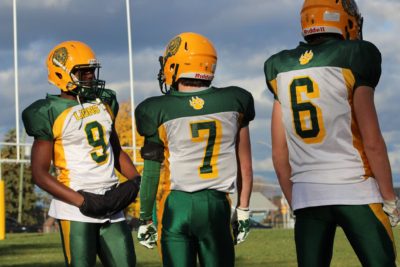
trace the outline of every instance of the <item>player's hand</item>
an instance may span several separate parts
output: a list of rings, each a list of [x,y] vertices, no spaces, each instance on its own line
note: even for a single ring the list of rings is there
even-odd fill
[[[248,235],[250,231],[250,211],[251,210],[247,209],[236,208],[235,213],[233,217],[233,221],[232,225],[234,236],[234,243],[237,244],[244,242]]]
[[[116,187],[107,191],[104,195],[96,194],[88,192],[81,190],[77,191],[84,197],[84,202],[79,208],[82,214],[90,217],[99,218],[108,218],[114,214],[122,210],[134,201],[137,196],[140,187],[140,183],[141,179],[140,176],[133,179],[120,184]]]
[[[140,244],[150,249],[154,248],[154,246],[156,246],[158,237],[157,230],[152,221],[147,222],[143,220],[140,226],[139,225],[137,237]]]
[[[390,222],[391,226],[394,227],[398,225],[400,221],[400,202],[398,197],[397,196],[395,200],[387,201],[389,200],[384,200],[383,208],[384,212],[388,215]]]
[[[79,189],[78,193],[79,193],[83,196],[84,200],[82,204],[79,208],[82,214],[86,216],[100,218],[106,217],[107,213],[107,209],[104,195],[96,194],[80,190]]]

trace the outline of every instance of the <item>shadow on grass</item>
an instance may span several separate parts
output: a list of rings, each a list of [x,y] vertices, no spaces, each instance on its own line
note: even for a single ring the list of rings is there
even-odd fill
[[[61,249],[61,246],[58,246],[54,244],[50,243],[51,244],[11,244],[5,247],[1,247],[1,255],[3,256],[20,254],[24,254],[28,251],[31,250],[35,250],[35,251],[39,250],[48,251],[53,251]]]
[[[0,265],[0,266],[5,267],[39,267],[37,266],[44,267],[60,267],[65,266],[63,261],[53,261],[52,263],[34,262],[27,263],[23,264],[12,264]],[[161,267],[161,265],[160,264],[156,264],[153,262],[139,262],[141,263],[137,263],[136,267]],[[103,266],[99,261],[96,265],[96,267],[101,267]]]
[[[157,263],[151,262],[138,262],[136,265],[136,267],[161,267],[162,265]]]
[[[297,265],[292,262],[294,261],[289,261],[282,260],[284,261],[271,261],[259,263],[250,262],[252,263],[246,262],[236,261],[235,263],[235,267],[250,267],[248,266],[255,267],[293,267],[291,266],[296,267]]]
[[[50,263],[36,262],[29,262],[31,263],[21,264],[12,264],[0,265],[3,267],[38,267],[38,266],[43,267],[57,267],[64,266],[64,262],[54,262]],[[103,265],[99,265],[97,266],[101,266]]]

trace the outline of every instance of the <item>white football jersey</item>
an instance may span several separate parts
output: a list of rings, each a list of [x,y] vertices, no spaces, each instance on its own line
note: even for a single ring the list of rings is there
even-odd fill
[[[294,183],[299,182],[330,184],[338,184],[355,183],[363,181],[369,177],[373,177],[363,146],[353,107],[353,99],[354,91],[360,86],[367,86],[373,88],[377,85],[381,71],[380,67],[381,61],[380,53],[374,45],[365,41],[345,41],[333,39],[318,45],[313,45],[302,43],[295,49],[282,51],[269,58],[265,63],[265,71],[268,87],[281,104],[283,120],[289,152],[289,156],[292,173],[291,179]]]
[[[75,101],[56,96],[48,95],[46,99],[40,100],[34,103],[23,112],[23,119],[27,133],[37,139],[53,141],[54,145],[53,163],[58,181],[76,191],[83,190],[94,193],[102,194],[111,187],[119,182],[114,170],[114,157],[110,141],[114,118],[117,112],[118,108],[115,98],[112,107],[99,101],[88,102],[80,104]],[[99,222],[106,221],[84,216],[78,208],[57,199],[53,199],[49,211],[49,215],[58,219],[73,220],[85,222]],[[125,219],[122,212],[112,216],[112,222]]]
[[[220,88],[212,87],[201,91],[191,92],[181,92],[172,90],[167,95],[149,98],[142,102],[136,109],[136,116],[138,132],[148,140],[155,140],[164,145],[165,161],[165,172],[167,184],[166,190],[176,190],[191,192],[208,189],[224,192],[234,192],[238,169],[236,154],[236,139],[240,128],[247,127],[249,123],[255,116],[253,99],[251,94],[242,88],[233,87]]]

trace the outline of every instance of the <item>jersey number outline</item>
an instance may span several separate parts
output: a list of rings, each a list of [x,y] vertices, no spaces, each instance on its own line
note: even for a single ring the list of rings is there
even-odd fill
[[[202,161],[202,165],[199,166],[198,171],[200,178],[207,179],[212,179],[218,177],[218,169],[217,162],[219,154],[222,135],[222,131],[221,122],[217,120],[208,120],[204,121],[190,122],[191,140],[194,142],[207,142],[204,151],[204,156]]]
[[[292,81],[289,87],[289,91],[293,121],[293,125],[297,136],[307,144],[314,144],[322,142],[326,135],[322,112],[321,108],[310,101],[302,99],[302,94],[304,94],[310,99],[320,98],[320,92],[318,84],[306,75],[305,77],[295,77]]]
[[[107,161],[109,155],[107,151],[107,143],[105,139],[104,129],[102,125],[97,121],[93,121],[86,124],[84,129],[87,137],[88,143],[89,145],[93,147],[92,151],[90,154],[93,160],[97,163],[101,165]]]

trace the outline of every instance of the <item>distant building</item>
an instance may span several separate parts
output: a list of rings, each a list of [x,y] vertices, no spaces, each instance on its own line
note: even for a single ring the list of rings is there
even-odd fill
[[[277,211],[278,207],[272,203],[269,199],[265,197],[262,193],[258,192],[252,192],[251,198],[250,201],[250,210],[252,214],[257,213],[267,213],[271,211]],[[237,194],[236,193],[230,195],[232,202],[232,206],[235,206],[237,202]]]
[[[400,197],[400,187],[396,187],[394,188],[396,195]]]

